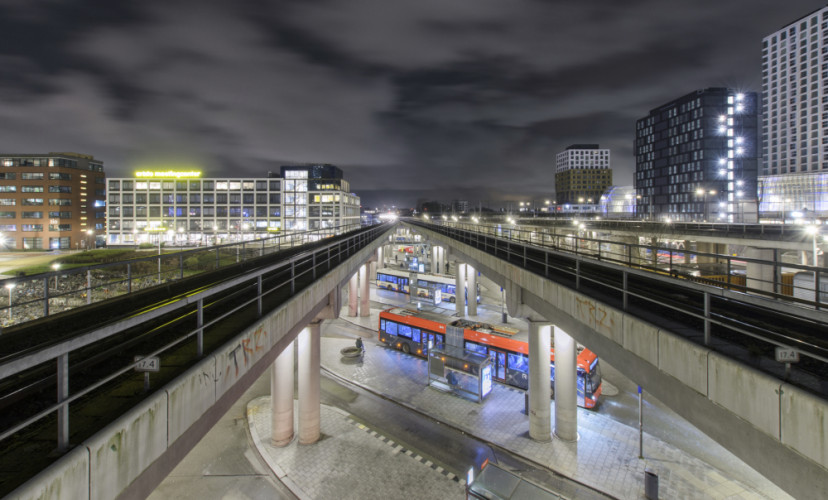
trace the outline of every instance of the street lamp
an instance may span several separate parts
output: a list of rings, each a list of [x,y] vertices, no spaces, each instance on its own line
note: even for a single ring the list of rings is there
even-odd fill
[[[813,266],[816,267],[818,266],[818,258],[817,251],[818,253],[817,242],[817,238],[819,235],[819,226],[815,225],[810,225],[806,227],[806,232],[812,236],[813,246]]]
[[[183,227],[179,227],[178,229],[179,237],[179,244],[180,246],[184,246],[183,243],[183,239],[180,237],[183,236],[184,229]]]
[[[8,318],[11,322],[12,318],[12,308],[13,290],[16,286],[16,283],[10,282],[12,283],[8,283],[4,286],[8,289],[9,297],[9,303]]]
[[[59,269],[60,269],[60,263],[56,263],[58,262],[52,264],[52,267],[56,273]],[[58,275],[56,274],[55,277],[55,289],[59,288],[58,287]]]
[[[89,228],[86,232],[87,236],[87,249],[91,249],[92,247],[91,243],[90,242],[90,236],[91,238],[94,234],[94,230],[90,229]]]

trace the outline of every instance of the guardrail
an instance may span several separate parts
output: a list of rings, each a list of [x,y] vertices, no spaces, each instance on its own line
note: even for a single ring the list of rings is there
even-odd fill
[[[773,249],[774,260],[766,260],[726,254],[703,252],[663,245],[649,245],[587,236],[605,227],[598,222],[582,220],[553,227],[564,234],[553,233],[553,228],[525,227],[511,223],[495,225],[489,224],[435,220],[427,223],[442,225],[510,240],[524,242],[540,247],[573,254],[703,283],[727,289],[768,297],[816,309],[824,309],[828,303],[828,275],[822,267],[791,262],[782,262],[779,249]],[[772,279],[764,279],[761,275],[747,276],[748,264],[767,268]],[[656,232],[643,232],[639,235],[656,237]],[[801,226],[796,236],[802,237]],[[660,234],[662,238],[669,239],[668,235]],[[700,227],[712,224],[695,224]],[[408,219],[419,223],[419,219]]]
[[[547,235],[543,238],[515,229],[500,231],[455,223],[430,223],[410,218],[404,222],[423,227],[587,294],[597,296],[604,302],[623,311],[638,315],[654,324],[681,325],[682,335],[693,341],[742,359],[754,357],[777,359],[776,347],[795,355],[775,364],[752,363],[760,370],[816,393],[824,398],[828,397],[828,387],[823,382],[828,375],[828,315],[823,311],[798,307],[765,298],[676,278],[662,266],[649,265],[631,257],[630,248],[648,248],[642,245],[626,244],[625,251],[613,253],[594,246],[586,250],[577,235]],[[800,355],[805,359],[794,369],[791,362]],[[606,243],[602,240],[588,240],[596,243]]]
[[[319,240],[360,228],[361,224],[351,224],[316,230],[277,235],[265,238],[163,253],[160,245],[156,256],[155,249],[147,251],[148,256],[119,262],[100,264],[0,280],[0,289],[5,289],[8,295],[8,305],[0,305],[0,325],[6,327],[97,302],[203,272],[209,271],[306,243]]]

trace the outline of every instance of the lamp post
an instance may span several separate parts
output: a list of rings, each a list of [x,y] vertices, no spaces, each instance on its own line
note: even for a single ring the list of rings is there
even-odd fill
[[[179,237],[178,236],[180,246],[184,246],[184,239],[180,237],[184,236],[183,235],[184,229],[183,227],[179,227],[178,229],[178,233]]]
[[[56,273],[59,269],[60,269],[60,263],[54,263],[53,262],[52,267]],[[57,291],[58,285],[58,275],[56,274],[55,277],[55,288]]]
[[[8,319],[11,321],[12,319],[12,310],[13,290],[17,284],[15,283],[8,283],[4,286],[8,289],[9,299]]]
[[[87,240],[86,241],[87,245],[87,249],[91,251],[92,247],[90,240],[91,238],[94,234],[94,230],[90,229],[89,228],[86,232],[87,236]]]
[[[138,231],[137,229],[133,229],[133,242],[137,250],[138,245],[138,241],[137,237]]]

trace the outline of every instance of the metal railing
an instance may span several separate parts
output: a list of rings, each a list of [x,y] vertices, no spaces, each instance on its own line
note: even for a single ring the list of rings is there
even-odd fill
[[[6,327],[148,288],[196,274],[217,269],[307,243],[320,240],[360,228],[361,224],[350,224],[330,228],[276,235],[259,239],[162,253],[162,248],[146,250],[148,256],[122,261],[85,266],[34,275],[0,280],[0,289],[4,289],[8,298],[8,306],[0,294],[0,325]]]
[[[580,221],[584,228],[571,223],[553,228],[530,227],[526,228],[511,224],[494,225],[481,223],[438,221],[431,223],[497,237],[511,241],[525,242],[534,246],[577,255],[658,273],[726,289],[768,297],[816,309],[824,309],[828,303],[828,278],[823,267],[781,261],[781,252],[775,248],[771,248],[775,258],[767,260],[735,255],[699,251],[665,245],[649,245],[631,242],[617,239],[597,238],[588,235],[597,231],[592,221]],[[747,275],[748,265],[763,268],[770,272]],[[669,239],[668,235],[653,233],[643,233],[639,236]],[[767,274],[771,279],[762,277]],[[801,238],[801,227],[798,234]]]
[[[770,363],[755,362],[761,370],[828,398],[828,388],[823,382],[828,376],[828,315],[824,311],[798,307],[778,301],[699,283],[686,279],[674,279],[672,259],[657,263],[631,256],[632,249],[651,248],[641,245],[625,243],[622,251],[611,252],[597,244],[587,248],[576,235],[546,235],[542,238],[517,229],[494,231],[474,225],[451,223],[434,224],[412,219],[403,222],[426,228],[579,291],[598,300],[662,326],[679,325],[680,334],[692,341],[741,359],[756,356],[773,359],[776,348],[788,350],[805,358],[795,371],[790,362]],[[721,255],[700,253],[701,256],[728,257]],[[586,240],[598,243],[606,243],[601,240]]]
[[[63,342],[28,352],[0,363],[0,380],[12,377],[43,363],[57,363],[58,401],[0,433],[0,441],[7,439],[23,429],[57,412],[59,450],[66,450],[69,440],[69,405],[133,370],[141,361],[136,361],[121,367],[82,389],[69,395],[69,355],[74,352],[123,332],[140,324],[173,314],[188,315],[185,309],[195,307],[196,326],[180,333],[176,330],[176,337],[151,352],[145,353],[145,357],[161,356],[195,337],[195,348],[192,356],[202,359],[205,331],[243,310],[255,307],[257,319],[264,314],[263,303],[272,297],[293,296],[299,289],[299,285],[306,286],[316,280],[321,272],[327,272],[352,256],[392,228],[387,225],[376,225],[354,235],[340,238],[335,241],[292,256],[277,263],[264,265],[244,275],[223,281],[219,284],[149,310],[137,316],[128,315],[119,321]],[[211,311],[221,311],[204,322],[205,303],[210,303]],[[239,287],[251,296],[238,303]],[[237,322],[232,330],[234,336],[243,324]],[[222,303],[233,304],[223,309]]]

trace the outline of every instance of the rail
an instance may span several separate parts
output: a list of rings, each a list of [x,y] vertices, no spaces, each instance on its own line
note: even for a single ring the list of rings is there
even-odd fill
[[[324,239],[359,228],[361,224],[351,224],[316,230],[275,235],[270,237],[199,248],[163,253],[160,245],[156,256],[153,249],[147,252],[154,255],[122,261],[85,266],[34,275],[0,280],[0,289],[5,289],[8,295],[8,305],[0,305],[0,322],[4,328],[133,292],[200,273],[214,270],[295,246]]]
[[[629,257],[630,251],[620,252],[625,258],[614,258],[598,246],[585,251],[576,235],[556,235],[545,238],[535,237],[514,229],[492,233],[473,225],[433,223],[410,219],[403,222],[431,230],[586,294],[628,313],[636,315],[652,323],[667,327],[691,340],[707,347],[741,359],[778,378],[807,389],[826,398],[828,391],[824,381],[828,376],[828,317],[824,311],[785,304],[763,297],[680,279],[658,266],[643,264]],[[777,348],[791,352],[803,358],[794,368],[791,362],[759,362],[756,358],[775,360]],[[644,247],[628,243],[626,249]]]
[[[126,314],[119,320],[79,335],[69,340],[6,358],[0,364],[0,381],[45,364],[56,363],[58,400],[0,433],[0,442],[7,439],[24,429],[56,413],[58,430],[57,444],[60,451],[67,449],[69,438],[69,406],[135,369],[142,362],[138,360],[119,367],[94,383],[69,394],[69,355],[86,347],[143,325],[152,325],[153,320],[162,320],[168,328],[172,323],[171,314],[176,321],[187,317],[193,324],[180,332],[180,323],[174,326],[176,336],[144,355],[148,358],[159,356],[195,338],[195,352],[189,353],[197,359],[204,357],[204,334],[211,328],[246,310],[257,318],[287,300],[300,290],[316,280],[320,273],[328,272],[392,228],[384,223],[338,237],[330,243],[319,242],[312,248],[275,263],[264,264],[245,274],[221,281],[212,286],[199,288],[181,297],[162,303],[139,314]],[[237,332],[242,321],[234,318],[232,331]],[[208,306],[213,316],[205,317]],[[220,341],[213,340],[212,345],[221,345]]]

